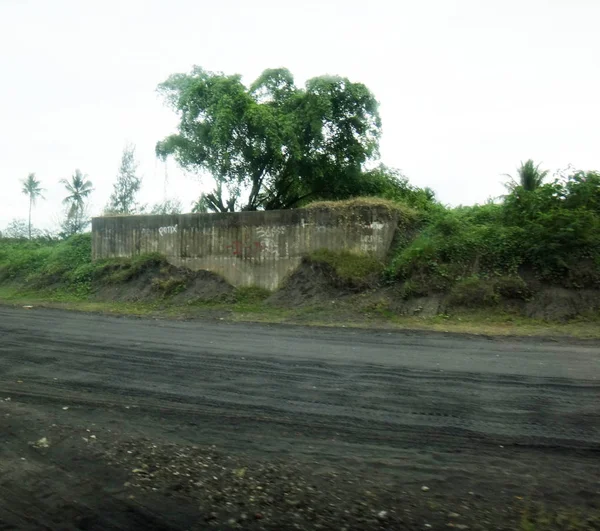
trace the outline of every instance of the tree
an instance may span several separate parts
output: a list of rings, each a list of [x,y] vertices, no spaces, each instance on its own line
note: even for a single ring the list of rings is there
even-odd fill
[[[351,82],[345,78],[328,76],[313,78],[302,88],[296,87],[291,73],[285,69],[266,70],[250,87],[246,87],[239,76],[208,72],[196,66],[190,74],[175,74],[158,87],[167,102],[180,116],[178,132],[157,143],[156,154],[164,159],[173,154],[179,165],[188,170],[209,173],[216,183],[213,191],[204,195],[203,203],[211,210],[224,212],[239,210],[275,209],[296,207],[311,199],[350,197],[359,193],[362,182],[364,163],[377,156],[381,124],[378,112],[378,103],[365,85]]]
[[[82,233],[86,230],[90,223],[90,212],[87,203],[83,203],[83,205],[74,210],[69,206],[65,207],[65,211],[63,212],[59,222],[60,231],[58,235],[59,237],[64,239],[76,234]]]
[[[92,182],[89,180],[87,175],[83,175],[79,169],[76,169],[74,174],[70,180],[64,179],[60,181],[65,187],[68,193],[62,203],[68,208],[61,224],[62,236],[67,237],[84,231],[89,223],[89,214],[86,207],[86,200],[93,191]]]
[[[142,178],[137,175],[138,165],[135,155],[135,147],[132,143],[125,146],[122,154],[121,163],[109,202],[105,210],[105,214],[134,214],[140,212],[142,209],[136,200],[137,195],[141,187]]]
[[[63,179],[59,182],[65,186],[69,195],[63,200],[63,204],[69,206],[71,212],[84,208],[85,201],[93,191],[92,182],[89,180],[87,175],[83,175],[79,169],[75,169],[75,173],[70,180]]]
[[[150,209],[150,214],[158,215],[181,214],[183,210],[183,206],[180,200],[176,199],[165,199],[163,202],[157,203]]]
[[[192,204],[192,213],[208,213],[210,209],[210,206],[205,194],[202,194],[197,201]]]
[[[4,238],[20,239],[31,238],[31,228],[26,220],[22,219],[13,219],[5,229],[2,234]],[[35,235],[35,228],[34,233]]]
[[[31,224],[32,209],[38,198],[43,198],[41,184],[39,180],[35,177],[35,173],[30,173],[27,178],[22,180],[22,193],[29,197],[29,207],[28,230],[29,240],[32,236],[32,222]]]
[[[532,159],[528,159],[525,163],[521,163],[520,167],[517,170],[518,179],[514,179],[511,175],[507,174],[505,175],[511,179],[506,185],[507,189],[512,192],[519,187],[526,191],[533,191],[540,187],[548,174],[548,170],[539,171],[541,170],[539,168],[541,164],[535,165]]]
[[[399,170],[380,164],[380,165],[368,171],[364,172],[361,187],[361,194],[367,196],[375,196],[406,204],[414,208],[422,210],[428,210],[439,205],[436,200],[434,191],[430,188],[420,188],[410,184],[408,178]]]

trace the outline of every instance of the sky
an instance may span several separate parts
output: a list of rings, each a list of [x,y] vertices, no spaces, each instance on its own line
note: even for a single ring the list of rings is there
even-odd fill
[[[402,170],[414,185],[432,187],[442,202],[451,205],[480,203],[503,193],[503,173],[513,173],[521,161],[531,158],[553,172],[570,164],[585,170],[600,169],[600,39],[596,36],[600,21],[600,0],[306,0],[302,2],[279,0],[87,0],[0,0],[0,230],[14,218],[27,218],[28,200],[21,192],[21,180],[34,171],[45,189],[45,199],[36,206],[32,222],[38,227],[51,228],[59,218],[65,190],[58,182],[80,169],[93,181],[92,214],[99,214],[108,200],[126,142],[135,143],[144,181],[140,201],[150,204],[169,198],[180,198],[186,209],[211,183],[183,173],[172,160],[164,164],[153,156],[156,142],[176,130],[177,118],[156,93],[156,86],[172,73],[189,71],[193,65],[230,74],[239,73],[249,85],[265,68],[288,67],[299,85],[318,75],[340,75],[366,84],[379,100],[383,127],[381,162]]]

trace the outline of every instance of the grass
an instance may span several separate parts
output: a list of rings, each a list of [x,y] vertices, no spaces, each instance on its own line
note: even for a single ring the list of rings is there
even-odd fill
[[[596,511],[596,514],[582,514],[581,511],[570,510],[568,509],[564,510],[548,511],[544,506],[529,507],[523,511],[520,523],[520,531],[550,531],[559,529],[565,531],[586,531],[600,528],[600,516]]]
[[[326,327],[365,328],[394,331],[413,330],[496,336],[512,336],[591,339],[600,339],[600,316],[583,317],[566,323],[553,323],[516,316],[505,312],[489,310],[465,310],[448,315],[440,315],[431,317],[401,316],[392,313],[384,307],[366,312],[359,308],[356,299],[343,303],[316,305],[297,308],[278,308],[264,302],[269,293],[257,288],[240,288],[229,301],[196,302],[186,305],[174,305],[168,298],[152,301],[134,302],[103,302],[91,300],[86,296],[62,292],[44,294],[34,290],[26,291],[7,285],[0,285],[0,303],[15,306],[31,305],[35,307],[71,310],[116,315],[126,315],[172,319],[213,318],[235,322],[249,322]]]
[[[378,280],[384,272],[385,266],[383,262],[372,255],[368,254],[363,254],[346,251],[336,252],[325,249],[321,249],[310,254],[309,258],[312,262],[328,264],[335,272],[338,278],[352,287],[362,287],[373,283]]]
[[[0,303],[15,305],[31,305],[124,315],[153,316],[168,318],[215,318],[241,321],[404,330],[409,329],[493,335],[564,336],[583,338],[600,338],[600,315],[584,316],[566,323],[546,322],[523,317],[503,311],[493,303],[499,295],[526,298],[529,294],[523,281],[510,277],[497,277],[489,285],[474,277],[457,282],[453,293],[463,306],[447,315],[428,317],[416,315],[402,316],[392,312],[384,296],[374,300],[368,291],[325,303],[291,308],[275,307],[267,302],[270,292],[256,287],[237,288],[233,293],[212,301],[176,302],[174,297],[185,288],[185,280],[177,276],[169,276],[169,267],[163,257],[154,254],[131,259],[91,263],[91,240],[88,234],[60,242],[17,242],[0,240]],[[313,253],[311,260],[328,264],[344,285],[366,287],[368,278],[381,279],[385,264],[372,256],[347,252],[337,253],[323,250]],[[148,277],[153,284],[152,294],[146,301],[132,302],[101,301],[94,298],[95,288],[124,285],[150,270],[154,273]]]

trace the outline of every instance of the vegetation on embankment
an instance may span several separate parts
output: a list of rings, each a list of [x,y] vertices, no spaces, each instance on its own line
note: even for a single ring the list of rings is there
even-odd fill
[[[369,256],[320,250],[307,257],[278,293],[271,294],[256,288],[235,289],[214,273],[183,270],[170,265],[159,255],[91,263],[91,236],[77,235],[62,241],[0,240],[0,301],[49,301],[93,305],[118,310],[147,312],[159,310],[165,314],[193,315],[207,311],[233,317],[240,316],[260,320],[324,323],[418,325],[464,330],[468,322],[476,328],[498,328],[512,330],[539,327],[542,320],[597,327],[600,304],[600,174],[577,172],[560,180],[530,189],[515,185],[501,202],[471,207],[446,208],[419,195],[387,199],[384,203],[399,212],[399,234],[388,260],[382,261]],[[317,204],[313,207],[346,208],[346,204]],[[358,199],[352,205],[373,205],[373,199]]]

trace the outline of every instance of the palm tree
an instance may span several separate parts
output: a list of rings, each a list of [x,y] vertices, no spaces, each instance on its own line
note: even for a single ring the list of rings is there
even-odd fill
[[[70,205],[69,217],[73,217],[81,210],[83,210],[85,200],[91,193],[93,191],[92,184],[87,175],[83,175],[79,169],[75,169],[75,173],[71,178],[71,180],[63,179],[60,181],[66,188],[69,194],[63,201],[63,204]]]
[[[533,191],[540,187],[543,183],[543,181],[550,171],[546,170],[541,171],[539,168],[540,164],[534,165],[533,160],[529,159],[517,169],[518,180],[515,180],[511,175],[507,174],[505,175],[511,179],[506,185],[509,191],[513,191],[519,186],[528,191]]]
[[[30,173],[27,178],[22,180],[22,193],[29,197],[29,216],[28,229],[29,239],[31,239],[32,231],[32,226],[31,222],[32,210],[33,205],[34,205],[39,197],[43,198],[41,184],[39,180],[35,177],[35,173]]]

